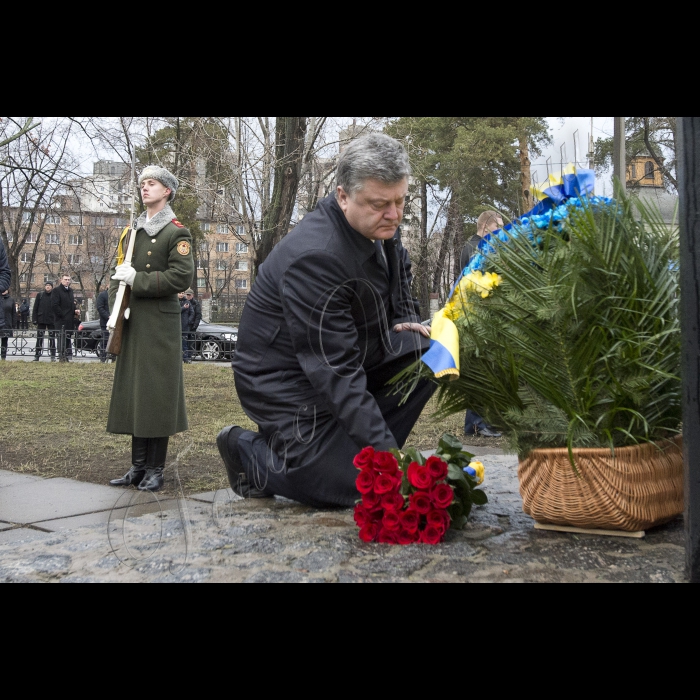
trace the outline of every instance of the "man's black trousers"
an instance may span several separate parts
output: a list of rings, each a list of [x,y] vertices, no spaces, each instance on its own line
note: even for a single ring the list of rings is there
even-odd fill
[[[56,357],[56,347],[55,336],[52,325],[42,324],[38,324],[36,347],[35,351],[36,357],[40,357],[43,353],[43,349],[45,333],[49,332],[49,342],[51,357]]]
[[[355,456],[368,445],[357,445],[329,413],[319,416],[311,405],[300,406],[297,415],[280,415],[271,421],[270,416],[275,410],[273,396],[267,402],[255,393],[253,384],[237,376],[237,385],[240,399],[248,415],[259,425],[264,427],[264,433],[247,432],[241,438],[238,446],[250,483],[270,496],[277,495],[317,508],[332,507],[352,507],[360,498],[355,485],[358,473],[353,464]],[[436,390],[436,384],[422,380],[404,403],[403,395],[392,395],[393,389],[386,387],[387,382],[416,361],[416,355],[381,364],[376,370],[368,372],[368,389],[376,399],[382,414],[400,447],[405,445],[414,427]]]

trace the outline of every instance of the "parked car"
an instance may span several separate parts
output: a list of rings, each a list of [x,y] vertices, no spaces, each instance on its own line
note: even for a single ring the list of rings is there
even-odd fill
[[[224,325],[201,323],[197,333],[192,335],[190,342],[193,358],[214,362],[232,360],[235,354],[238,340],[238,328]],[[102,331],[99,321],[91,321],[80,324],[78,334],[76,338],[76,348],[78,352],[97,354],[102,337]]]

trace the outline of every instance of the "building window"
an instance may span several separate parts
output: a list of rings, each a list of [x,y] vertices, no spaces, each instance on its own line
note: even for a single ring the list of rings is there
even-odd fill
[[[24,212],[22,216],[22,223],[24,224],[28,224],[30,223],[32,218],[32,214],[29,212]]]
[[[68,242],[70,246],[79,246],[83,245],[83,236],[75,235],[70,235],[68,239]]]
[[[230,268],[229,267],[227,262],[223,260],[219,260],[218,262],[217,260],[217,270],[220,271],[226,271]]]
[[[632,181],[636,181],[637,177],[637,167],[635,163],[630,164],[630,178]]]
[[[248,271],[249,269],[249,263],[246,261],[238,261],[237,264],[236,269],[239,271]]]
[[[240,225],[238,226],[237,227],[237,235],[241,237],[244,237],[245,235],[245,230],[244,226]]]
[[[237,279],[236,282],[236,289],[243,290],[247,290],[248,288],[248,280],[246,279]]]
[[[61,220],[60,216],[52,215],[46,217],[46,223],[48,224],[55,225],[59,225],[61,224]]]
[[[92,265],[96,265],[100,266],[104,264],[104,257],[98,256],[90,256],[90,261]]]
[[[198,288],[201,289],[206,289],[206,279],[204,278],[198,278],[197,283]]]
[[[211,231],[211,224],[207,222],[204,222],[201,227],[203,232],[207,233]]]
[[[249,250],[249,245],[247,244],[242,243],[238,243],[236,247],[236,252],[239,254],[248,254]]]
[[[54,253],[47,253],[45,256],[45,261],[47,265],[59,264],[60,260],[60,256],[58,254]]]
[[[219,224],[217,227],[217,233],[220,234],[228,234],[229,232],[229,228],[227,224]]]
[[[125,228],[128,224],[128,223],[127,219],[121,218],[117,218],[115,221],[115,227],[121,229]]]
[[[225,289],[226,287],[226,280],[224,279],[217,279],[216,284],[217,290],[221,291]]]
[[[30,279],[27,273],[22,273],[19,278],[21,284],[27,284],[27,282],[31,283]]]
[[[655,179],[655,169],[653,161],[647,161],[645,164],[645,179]]]
[[[22,253],[20,256],[20,262],[23,263],[27,263],[31,262],[31,255],[28,253]]]
[[[49,245],[59,245],[60,242],[58,234],[47,234],[46,237],[46,244]]]
[[[73,216],[69,216],[69,225],[72,226],[81,226],[82,224],[82,218],[81,216],[71,215]]]
[[[68,255],[67,257],[69,265],[76,266],[78,266],[82,264],[82,256],[80,255]]]
[[[14,241],[14,235],[13,233],[8,231],[7,233],[7,237],[8,243],[12,244]]]
[[[228,253],[230,252],[230,248],[228,243],[218,243],[217,246],[217,253]]]
[[[48,274],[45,274],[44,277],[44,285],[49,284],[49,283],[53,284],[52,276]]]
[[[95,217],[94,220],[94,225],[100,227],[105,226],[105,218],[103,217]]]
[[[30,233],[27,237],[25,243],[28,244],[33,244],[37,242],[37,237],[35,233]]]

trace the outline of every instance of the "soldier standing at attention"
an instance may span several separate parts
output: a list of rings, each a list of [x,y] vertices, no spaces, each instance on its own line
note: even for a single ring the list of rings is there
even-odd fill
[[[110,482],[114,486],[135,486],[142,491],[157,492],[163,488],[169,438],[189,429],[186,409],[182,360],[181,308],[177,295],[191,284],[195,272],[190,233],[175,217],[170,205],[180,184],[174,175],[161,167],[149,166],[138,179],[146,212],[135,222],[136,240],[132,265],[124,264],[124,254],[127,249],[126,232],[122,238],[110,289],[110,305],[114,307],[119,284],[123,281],[131,287],[130,315],[124,326],[121,354],[118,358],[107,430],[111,434],[132,435],[132,468],[123,478]]]

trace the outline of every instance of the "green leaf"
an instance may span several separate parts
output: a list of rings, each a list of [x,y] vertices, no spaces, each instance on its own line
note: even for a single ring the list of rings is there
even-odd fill
[[[472,493],[472,501],[475,506],[484,506],[488,504],[489,500],[487,495],[484,491],[478,490],[474,490]]]
[[[413,462],[417,463],[421,466],[425,466],[426,460],[420,452],[414,448],[407,448],[404,452],[408,460],[409,464]]]
[[[439,443],[438,452],[442,454],[450,457],[459,455],[463,450],[463,443],[454,436],[449,434],[445,434]]]

